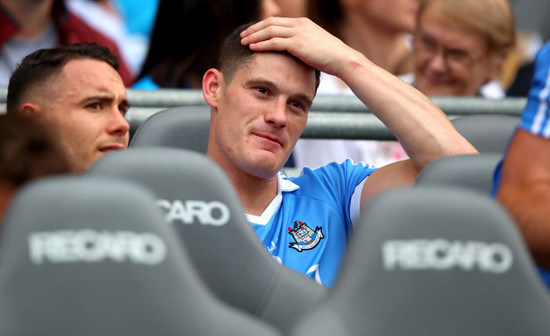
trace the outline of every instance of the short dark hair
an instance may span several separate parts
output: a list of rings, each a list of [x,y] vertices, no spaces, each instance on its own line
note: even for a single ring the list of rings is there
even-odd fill
[[[241,45],[241,40],[240,33],[255,23],[254,21],[240,26],[233,31],[226,39],[223,45],[220,58],[217,67],[223,73],[225,82],[230,84],[235,74],[240,68],[248,63],[256,52],[252,50],[247,46]],[[312,67],[315,73],[315,91],[318,88],[320,80],[320,71]],[[303,63],[302,61],[286,51],[269,51],[271,52],[283,54],[296,59],[298,62]]]
[[[72,60],[79,59],[91,59],[105,62],[118,71],[120,64],[118,59],[108,48],[95,43],[79,43],[77,44],[68,44],[53,48],[41,49],[33,52],[25,57],[12,74],[9,82],[6,105],[8,114],[16,113],[20,105],[25,94],[38,85],[42,85],[55,74],[59,73],[65,64]]]
[[[0,183],[7,184],[17,188],[29,181],[41,177],[57,174],[62,174],[70,172],[66,156],[61,146],[58,141],[42,123],[38,119],[17,114],[18,115],[0,115]]]

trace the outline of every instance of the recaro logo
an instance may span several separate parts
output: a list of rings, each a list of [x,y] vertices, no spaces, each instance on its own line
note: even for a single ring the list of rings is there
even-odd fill
[[[207,202],[196,200],[188,200],[184,202],[180,200],[176,200],[172,202],[163,199],[159,199],[156,204],[160,207],[165,210],[165,220],[171,223],[178,221],[180,221],[185,224],[193,224],[195,217],[201,224],[206,225],[221,226],[226,224],[230,217],[230,212],[228,207],[224,204],[218,201]]]
[[[115,262],[131,262],[139,264],[154,265],[161,263],[166,257],[167,249],[163,240],[157,235],[150,233],[139,233],[123,231],[110,232],[106,231],[97,231],[89,229],[81,230],[68,230],[45,232],[38,232],[30,234],[28,238],[28,244],[31,262],[35,264],[42,264],[47,262],[54,263],[86,262],[90,263],[108,260]]]
[[[480,272],[497,273],[503,273],[509,270],[513,263],[513,255],[509,247],[500,243],[489,243],[474,241],[450,241],[443,239],[436,239],[432,240],[398,240],[388,241],[383,244],[382,249],[384,268],[387,270],[401,269],[406,270],[446,270],[456,267],[466,271],[471,271],[477,268]]]

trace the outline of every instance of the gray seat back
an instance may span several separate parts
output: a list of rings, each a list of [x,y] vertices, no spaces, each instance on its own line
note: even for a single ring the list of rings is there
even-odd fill
[[[206,153],[208,143],[210,112],[209,106],[185,106],[171,108],[155,113],[144,121],[138,128],[133,136],[129,147],[157,146],[181,148]]]
[[[28,185],[17,196],[6,215],[0,240],[0,335],[10,336],[21,335],[93,336],[102,335],[136,336],[165,335],[277,335],[273,328],[224,304],[213,296],[200,281],[179,240],[175,239],[173,228],[163,225],[162,213],[154,206],[154,196],[143,187],[125,181],[86,177],[65,177],[41,180]]]
[[[217,296],[229,304],[244,310],[266,321],[285,332],[301,314],[325,295],[326,289],[302,275],[278,263],[269,255],[246,218],[238,197],[231,183],[221,168],[203,154],[170,148],[132,148],[126,151],[114,153],[100,159],[89,170],[88,174],[115,177],[136,181],[154,191],[158,196],[157,204],[165,211],[166,221],[175,227],[202,279]]]
[[[506,336],[529,335],[537,336],[550,335],[550,300],[549,295],[537,272],[526,246],[510,217],[497,203],[488,197],[463,189],[421,187],[390,191],[373,200],[363,212],[360,223],[351,239],[348,253],[339,278],[325,303],[303,319],[292,334],[300,335],[306,332],[317,335],[387,335],[398,336],[423,335],[428,336],[451,335],[493,335]]]
[[[516,127],[519,121],[519,117],[507,115],[490,114],[461,116],[451,120],[454,126],[480,153],[497,153],[504,154],[512,137]]]
[[[493,186],[493,178],[495,170],[501,160],[503,155],[498,153],[482,153],[478,154],[472,154],[451,156],[443,157],[433,161],[424,168],[417,177],[415,184],[417,186],[436,185],[464,188],[480,192],[487,195],[491,193]]]

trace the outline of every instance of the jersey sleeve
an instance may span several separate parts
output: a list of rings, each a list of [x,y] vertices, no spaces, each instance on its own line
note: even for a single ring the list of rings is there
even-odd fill
[[[524,130],[533,134],[546,138],[550,138],[550,42],[547,42],[537,54],[535,65],[535,73],[531,83],[531,87],[528,95],[527,104],[522,114],[519,127]]]
[[[331,163],[322,167],[312,170],[308,168],[304,168],[302,175],[295,182],[301,185],[309,185],[302,190],[309,190],[314,189],[317,191],[308,193],[307,197],[316,198],[326,203],[327,207],[333,207],[335,211],[341,214],[343,220],[346,224],[346,231],[352,228],[352,220],[350,212],[352,198],[357,186],[376,170],[376,168],[367,164],[363,163],[354,164],[350,159],[342,163]]]

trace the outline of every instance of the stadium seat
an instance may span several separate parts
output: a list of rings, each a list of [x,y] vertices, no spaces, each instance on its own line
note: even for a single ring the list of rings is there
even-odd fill
[[[266,321],[283,331],[287,331],[300,316],[326,295],[326,289],[308,278],[280,264],[269,255],[246,218],[238,197],[230,181],[219,166],[202,154],[191,151],[160,147],[156,148],[131,148],[127,151],[113,153],[100,159],[91,168],[87,174],[121,178],[136,181],[149,188],[158,195],[157,205],[166,213],[166,221],[176,228],[203,280],[214,293],[224,301]]]
[[[277,331],[269,325],[224,304],[212,295],[201,282],[172,228],[163,224],[162,214],[154,204],[153,195],[143,187],[128,181],[89,177],[61,177],[45,179],[29,184],[20,191],[5,217],[0,238],[0,335],[9,336],[14,335],[37,336],[41,335],[76,336],[116,335],[121,336],[182,335],[279,335]]]
[[[208,142],[210,111],[209,106],[181,106],[167,109],[154,114],[145,120],[138,128],[133,136],[129,147],[146,147],[156,146],[182,148],[206,153]]]
[[[478,114],[458,117],[452,120],[454,127],[481,153],[497,153],[504,154],[506,150],[517,125],[519,121],[519,117],[510,115],[492,114]]]
[[[325,302],[305,314],[291,335],[337,335],[394,336],[487,335],[510,336],[524,335],[539,336],[550,335],[550,297],[538,274],[525,244],[511,219],[503,209],[490,198],[468,190],[430,187],[393,190],[380,195],[369,204],[362,214],[361,221],[351,239],[349,249],[340,276]]]
[[[503,155],[498,153],[482,153],[478,154],[469,154],[443,157],[433,161],[424,168],[417,177],[414,186],[439,185],[457,187],[475,190],[487,195],[491,193],[493,185],[493,178],[494,172]]]

